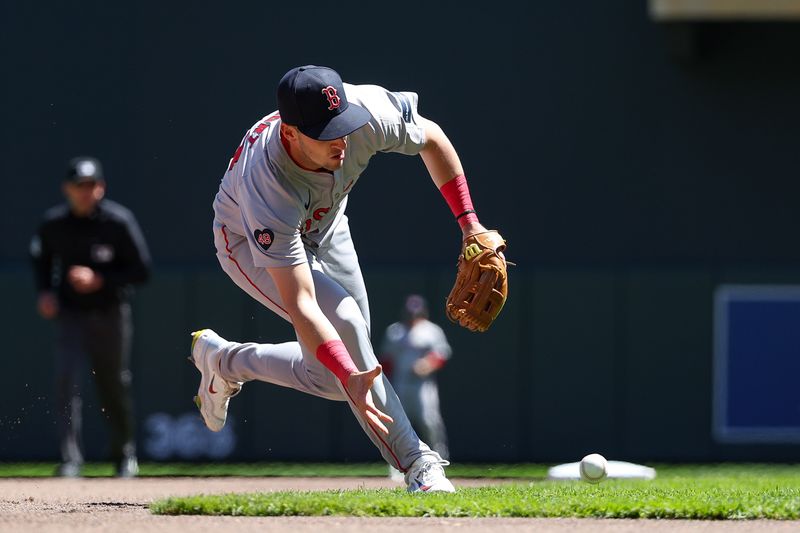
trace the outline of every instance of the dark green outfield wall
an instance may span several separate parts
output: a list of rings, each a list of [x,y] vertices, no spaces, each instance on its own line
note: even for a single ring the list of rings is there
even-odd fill
[[[482,221],[501,230],[510,242],[509,256],[521,266],[512,271],[512,296],[499,322],[484,336],[446,327],[457,354],[441,380],[443,410],[450,429],[454,459],[464,460],[571,460],[590,450],[629,460],[793,459],[797,446],[720,446],[711,439],[712,294],[719,283],[800,283],[798,148],[800,24],[723,24],[698,27],[694,56],[674,58],[677,35],[648,21],[643,1],[523,4],[501,1],[470,8],[461,2],[303,4],[244,1],[233,6],[209,2],[44,4],[7,2],[0,4],[0,173],[4,200],[0,216],[5,243],[0,249],[5,386],[0,387],[0,460],[55,458],[54,425],[49,410],[52,373],[50,328],[34,316],[32,282],[25,263],[27,243],[43,209],[59,201],[58,184],[67,158],[84,152],[105,162],[110,196],[135,210],[155,255],[155,278],[136,298],[135,377],[141,448],[156,450],[154,458],[202,458],[208,453],[240,459],[377,459],[344,407],[264,385],[248,386],[233,406],[235,444],[198,431],[191,401],[197,373],[183,360],[190,329],[209,325],[235,340],[289,340],[292,330],[247,300],[216,267],[210,232],[212,199],[223,169],[246,128],[274,108],[274,84],[290,66],[307,63],[334,65],[348,81],[419,92],[421,113],[442,124],[461,154]],[[376,332],[389,324],[404,293],[416,290],[441,303],[452,280],[459,233],[418,159],[389,155],[376,158],[352,195],[348,213],[369,287]],[[102,422],[94,413],[87,419],[90,451],[103,454]]]
[[[443,325],[456,353],[440,379],[443,410],[451,437],[453,458],[466,461],[568,461],[594,450],[625,460],[795,460],[797,446],[722,446],[711,438],[711,307],[713,288],[719,283],[796,283],[800,270],[626,269],[519,269],[512,274],[512,296],[500,319],[487,334],[475,335],[447,323],[440,305],[433,308],[433,318]],[[136,301],[136,339],[133,368],[142,455],[163,459],[330,460],[374,460],[379,458],[344,404],[329,402],[262,383],[250,383],[232,403],[233,441],[226,434],[216,440],[203,428],[192,402],[199,376],[187,360],[190,330],[210,325],[229,339],[280,342],[294,339],[288,325],[257,306],[217,270],[162,270]],[[4,406],[1,419],[0,459],[51,459],[56,452],[54,426],[50,412],[52,369],[50,327],[38,320],[29,305],[11,314],[4,310],[3,323],[15,325],[6,342],[6,383],[0,394]],[[453,275],[448,270],[394,269],[367,270],[376,339],[394,318],[394,309],[408,291],[420,290],[435,302],[444,298]],[[104,427],[92,392],[86,401],[89,454],[102,458]],[[24,272],[6,272],[0,279],[3,295],[21,303],[33,297]]]

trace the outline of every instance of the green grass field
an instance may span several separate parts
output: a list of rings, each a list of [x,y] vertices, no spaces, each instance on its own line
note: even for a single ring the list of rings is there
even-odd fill
[[[305,492],[291,491],[270,493],[209,495],[167,499],[150,505],[153,513],[160,514],[200,514],[256,516],[313,516],[336,515],[359,516],[514,517],[593,517],[616,518],[729,519],[800,519],[800,465],[655,465],[659,477],[652,481],[608,480],[596,486],[574,481],[546,481],[546,465],[521,465],[452,465],[447,472],[458,487],[458,477],[514,479],[514,483],[476,488],[460,488],[456,494],[407,494],[402,488],[392,489]],[[386,476],[385,466],[379,464],[228,464],[206,465],[176,464],[142,464],[142,476]],[[35,477],[52,475],[55,464],[0,464],[0,476]],[[111,465],[87,465],[86,476],[111,475]]]
[[[535,465],[492,467],[486,478],[502,472],[503,477],[520,478],[520,483],[473,488],[462,488],[455,494],[408,494],[402,489],[306,492],[281,492],[265,494],[217,495],[170,499],[154,503],[150,509],[156,514],[214,514],[256,516],[292,516],[347,515],[351,516],[528,517],[668,518],[677,519],[800,519],[800,467],[780,465],[657,466],[658,478],[652,481],[608,480],[596,486],[576,481],[547,481],[542,478],[547,468]],[[458,486],[459,475],[480,476],[481,466],[465,467],[462,475],[458,467],[449,468],[448,472]]]

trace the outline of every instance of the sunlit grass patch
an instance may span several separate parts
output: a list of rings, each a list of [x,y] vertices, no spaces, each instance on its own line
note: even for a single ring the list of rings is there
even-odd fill
[[[456,494],[407,494],[403,489],[369,489],[307,492],[285,491],[271,493],[214,495],[172,498],[154,503],[150,509],[157,514],[202,514],[248,516],[310,516],[343,515],[351,516],[524,517],[664,518],[683,519],[800,519],[800,474],[796,467],[750,465],[740,466],[659,467],[660,477],[652,481],[608,480],[598,485],[590,485],[579,482],[536,481],[506,485],[459,489]]]

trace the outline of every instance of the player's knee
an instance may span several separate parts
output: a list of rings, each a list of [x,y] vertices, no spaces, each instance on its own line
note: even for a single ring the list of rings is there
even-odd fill
[[[361,334],[367,333],[367,325],[358,305],[353,298],[345,298],[339,304],[336,309],[335,315],[335,320],[331,321],[339,334],[345,341],[349,339],[354,340]]]
[[[315,394],[322,397],[333,400],[345,400],[346,398],[337,385],[337,378],[334,377],[330,372],[323,374],[308,373],[308,377],[309,381]]]

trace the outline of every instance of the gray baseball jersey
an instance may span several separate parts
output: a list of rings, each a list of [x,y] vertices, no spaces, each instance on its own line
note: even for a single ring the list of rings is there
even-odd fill
[[[342,168],[334,172],[303,170],[291,160],[280,138],[280,118],[277,112],[266,116],[248,131],[230,163],[214,203],[216,219],[232,232],[247,237],[256,265],[262,267],[275,267],[296,265],[307,261],[304,245],[313,248],[327,243],[345,211],[347,195],[359,178],[372,156],[378,152],[396,152],[414,156],[424,147],[425,135],[417,114],[417,94],[409,92],[391,92],[378,86],[344,84],[348,101],[366,108],[372,115],[370,122],[350,135]]]

